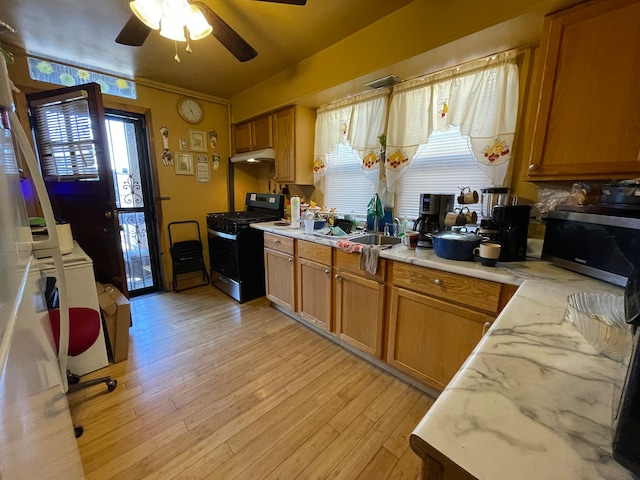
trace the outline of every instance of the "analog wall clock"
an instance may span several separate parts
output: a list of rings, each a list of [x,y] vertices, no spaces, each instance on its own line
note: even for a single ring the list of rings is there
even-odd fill
[[[203,118],[203,111],[202,107],[199,102],[194,99],[186,97],[179,100],[178,105],[178,111],[183,120],[189,123],[193,124],[197,124],[201,122]]]

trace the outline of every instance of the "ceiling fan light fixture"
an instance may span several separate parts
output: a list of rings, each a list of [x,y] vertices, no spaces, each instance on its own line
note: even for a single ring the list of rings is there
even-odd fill
[[[136,0],[130,2],[130,8],[137,18],[150,28],[156,30],[160,29],[160,22],[162,15],[162,0]]]
[[[200,8],[195,5],[190,5],[190,10],[186,24],[190,39],[195,40],[203,39],[212,33],[213,29],[209,24]]]
[[[187,40],[185,36],[184,29],[184,24],[176,22],[169,18],[163,16],[160,22],[160,35],[164,37],[175,41],[182,42],[186,42]]]

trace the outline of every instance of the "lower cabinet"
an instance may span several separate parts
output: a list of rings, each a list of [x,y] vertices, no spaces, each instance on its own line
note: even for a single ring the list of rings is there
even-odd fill
[[[265,280],[266,296],[273,302],[293,312],[296,312],[296,297],[294,240],[283,236],[264,233],[264,246]]]
[[[464,362],[493,321],[493,316],[455,305],[421,294],[393,286],[391,293],[387,362],[396,368],[439,390],[444,388]]]
[[[302,320],[333,334],[339,342],[353,347],[438,390],[443,390],[459,369],[515,291],[517,287],[411,264],[380,259],[376,275],[359,269],[360,253],[347,253],[337,248],[264,232],[264,253],[267,297]]]
[[[335,305],[336,333],[341,340],[377,358],[382,358],[382,345],[384,317],[385,284],[345,271],[337,270],[335,276]]]
[[[332,294],[331,267],[308,260],[300,258],[298,262],[298,297],[299,315],[305,320],[327,331],[331,331]]]

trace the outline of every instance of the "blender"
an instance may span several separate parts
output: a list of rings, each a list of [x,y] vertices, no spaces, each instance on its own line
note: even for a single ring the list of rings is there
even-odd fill
[[[481,190],[481,214],[482,218],[479,226],[478,234],[493,241],[497,240],[500,228],[493,217],[495,206],[502,206],[512,204],[514,199],[509,195],[510,189],[506,187],[488,187]]]

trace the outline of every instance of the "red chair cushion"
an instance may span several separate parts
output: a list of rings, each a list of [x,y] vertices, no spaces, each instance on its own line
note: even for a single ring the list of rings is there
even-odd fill
[[[69,309],[69,342],[68,355],[73,356],[79,355],[89,349],[95,342],[99,336],[101,319],[100,315],[97,311],[90,308],[80,307],[73,307]],[[60,324],[60,313],[59,309],[53,309],[48,311],[57,351],[59,350]]]

